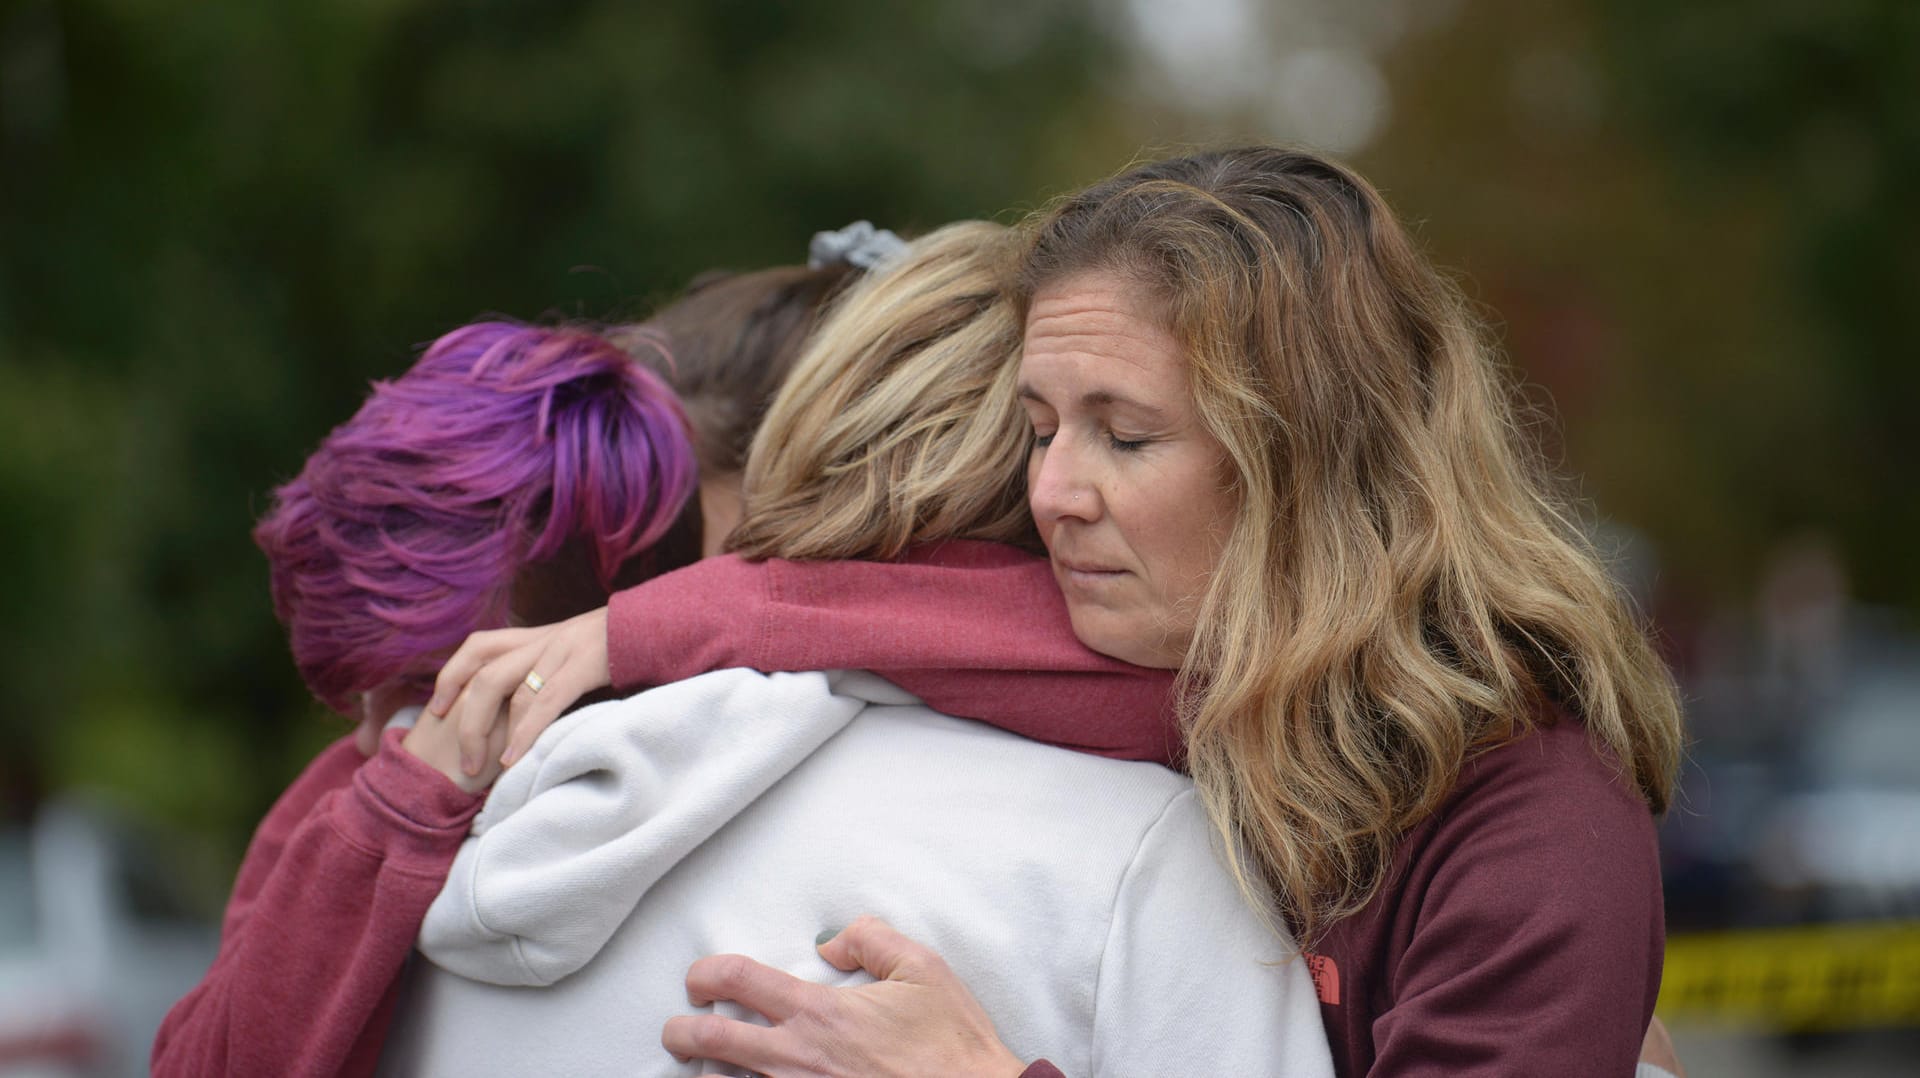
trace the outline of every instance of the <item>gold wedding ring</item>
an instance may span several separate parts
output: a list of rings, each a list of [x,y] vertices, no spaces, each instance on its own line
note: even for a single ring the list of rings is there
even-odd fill
[[[546,681],[537,672],[529,671],[525,678],[523,683],[530,692],[537,694],[544,688]]]

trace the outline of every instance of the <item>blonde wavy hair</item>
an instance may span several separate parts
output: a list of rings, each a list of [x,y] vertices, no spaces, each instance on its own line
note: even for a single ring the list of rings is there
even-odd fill
[[[1379,194],[1355,173],[1307,152],[1254,148],[1206,153],[1138,167],[1042,211],[1024,260],[1021,296],[1084,271],[1116,271],[1159,297],[1188,358],[1197,414],[1229,454],[1238,515],[1198,613],[1196,635],[1179,677],[1190,768],[1241,886],[1261,907],[1269,896],[1303,939],[1361,907],[1382,884],[1400,835],[1442,805],[1469,754],[1516,738],[1540,721],[1547,699],[1575,713],[1656,813],[1666,807],[1683,738],[1672,679],[1524,436],[1501,368],[1462,296],[1418,251]]]
[[[799,559],[894,558],[916,543],[949,538],[987,539],[1039,548],[1022,482],[1030,439],[1015,389],[1022,326],[1012,293],[1020,252],[1011,229],[976,220],[947,225],[911,243],[899,256],[851,286],[819,324],[752,440],[744,480],[745,510],[726,548],[749,556]]]

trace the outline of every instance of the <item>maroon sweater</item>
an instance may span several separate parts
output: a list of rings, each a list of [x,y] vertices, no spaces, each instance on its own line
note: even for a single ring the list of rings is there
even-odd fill
[[[275,804],[250,843],[223,920],[220,952],[202,981],[169,1011],[159,1030],[151,1057],[151,1073],[162,1078],[223,1075],[285,1078],[372,1074],[395,1003],[395,988],[428,907],[438,894],[480,802],[400,746],[401,731],[388,731],[373,759],[362,758],[350,736],[325,749]]]

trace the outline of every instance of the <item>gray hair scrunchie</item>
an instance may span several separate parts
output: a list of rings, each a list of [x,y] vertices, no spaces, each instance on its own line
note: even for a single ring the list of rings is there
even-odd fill
[[[812,238],[809,247],[808,268],[817,269],[840,263],[871,272],[903,252],[907,244],[892,231],[876,228],[870,221],[858,220],[839,230],[816,232]]]

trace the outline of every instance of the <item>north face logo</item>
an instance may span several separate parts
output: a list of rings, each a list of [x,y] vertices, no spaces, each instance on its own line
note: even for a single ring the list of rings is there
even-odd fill
[[[1330,958],[1321,955],[1305,954],[1305,958],[1320,1002],[1329,1005],[1340,1005],[1340,975],[1336,963]]]

